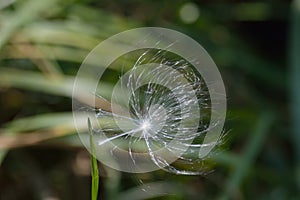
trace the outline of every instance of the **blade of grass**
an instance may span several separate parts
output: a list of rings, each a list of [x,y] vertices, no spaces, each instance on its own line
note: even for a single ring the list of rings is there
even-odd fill
[[[91,200],[97,200],[98,195],[99,181],[99,174],[97,160],[95,154],[95,150],[94,141],[93,132],[90,120],[88,117],[88,127],[90,135],[90,140],[91,158],[91,171],[92,179],[91,196]]]
[[[1,1],[0,4],[0,10],[3,9],[8,6],[15,2],[17,0],[9,0],[5,1]]]
[[[7,123],[3,126],[7,132],[25,132],[37,130],[41,129],[45,129],[63,125],[66,126],[70,127],[74,127],[73,121],[73,117],[71,112],[62,112],[58,113],[51,113],[43,114],[27,117],[22,118],[20,119],[16,119],[13,121]]]
[[[292,6],[291,26],[290,53],[290,85],[291,89],[290,91],[292,120],[292,129],[293,133],[291,138],[294,145],[296,164],[296,181],[298,185],[300,191],[300,148],[299,144],[300,138],[300,114],[299,116],[300,110],[300,88],[299,90],[300,82],[300,0],[294,0]]]
[[[9,146],[22,146],[32,144],[32,138],[37,142],[48,139],[55,138],[67,135],[75,132],[75,127],[73,121],[72,113],[53,113],[51,114],[46,114],[30,117],[28,117],[12,121],[12,122],[5,124],[3,129],[1,135],[2,136],[12,142],[11,145],[4,140],[0,140],[0,166],[7,153]],[[18,137],[17,135],[23,132],[32,132],[38,130],[42,130],[48,130],[47,134],[44,132],[37,132],[30,134],[32,135]],[[82,125],[79,126],[84,128],[85,126]]]
[[[0,70],[0,85],[4,86],[20,88],[27,89],[44,92],[50,94],[60,95],[65,96],[71,97],[72,95],[72,91],[74,79],[73,77],[64,76],[64,78],[60,79],[52,79],[48,77],[45,77],[43,74],[35,72],[31,72],[27,70],[19,70],[10,68],[5,68],[1,67]]]
[[[37,43],[41,43],[61,45],[67,45],[72,46],[90,51],[92,49],[101,42],[101,41],[109,36],[107,32],[102,38],[94,37],[90,35],[81,33],[77,31],[69,30],[69,23],[73,23],[68,21],[63,22],[45,22],[35,23],[31,25],[26,27],[21,33],[23,35],[31,41]],[[77,23],[77,27],[92,28],[83,24]],[[98,32],[102,33],[102,30],[98,30]]]
[[[54,79],[47,77],[40,73],[32,72],[27,70],[7,69],[9,68],[0,67],[0,86],[9,87],[13,87],[32,90],[45,93],[57,95],[61,96],[72,97],[72,93],[75,77],[71,76],[64,76],[60,79]],[[82,92],[78,92],[74,98],[78,99],[79,101],[84,102],[88,105],[95,106],[92,104],[95,97],[91,92],[84,90]],[[109,97],[112,90],[112,85],[105,82],[101,82],[101,91],[97,91],[97,95],[98,94],[104,97]],[[97,108],[102,108],[107,110],[110,106],[103,100],[97,97],[95,104]],[[90,81],[86,79],[85,83],[85,87],[82,87],[83,89],[88,88],[92,88]]]
[[[237,194],[239,186],[240,186],[249,169],[255,160],[256,157],[260,150],[272,124],[274,120],[274,116],[276,116],[271,112],[264,112],[260,117],[256,125],[255,130],[252,137],[250,138],[249,143],[242,156],[241,155],[240,165],[238,165],[236,169],[229,179],[226,186],[226,190],[222,197],[220,199],[224,200],[226,199],[230,199],[229,197]]]
[[[16,51],[30,59],[32,63],[36,65],[45,75],[46,76],[48,76],[52,78],[62,78],[63,74],[61,69],[58,63],[53,60],[45,59],[45,55],[43,53],[38,47],[38,45],[32,44],[30,44],[30,41],[26,38],[20,35],[17,36],[19,37],[14,38],[13,42],[22,43],[24,44],[22,45],[16,45],[14,46]],[[42,59],[37,59],[35,58],[36,56],[41,58]]]
[[[9,18],[1,28],[0,33],[0,49],[4,46],[12,35],[22,26],[32,21],[38,17],[42,13],[48,9],[54,6],[54,3],[56,3],[56,0],[48,0],[44,1],[38,0],[31,0],[26,2],[22,2],[23,4],[20,8],[16,10],[13,16],[14,17]]]

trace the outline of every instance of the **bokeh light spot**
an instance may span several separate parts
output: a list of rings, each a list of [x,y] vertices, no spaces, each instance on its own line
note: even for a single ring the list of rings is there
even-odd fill
[[[198,6],[194,3],[188,2],[190,3],[186,3],[181,7],[180,12],[180,17],[183,22],[188,24],[193,23],[198,19],[200,13],[199,10]]]

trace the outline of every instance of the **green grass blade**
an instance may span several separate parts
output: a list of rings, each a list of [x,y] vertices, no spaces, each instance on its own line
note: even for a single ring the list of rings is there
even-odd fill
[[[262,114],[257,123],[253,134],[249,141],[249,143],[242,156],[241,157],[240,163],[234,172],[229,179],[229,180],[226,186],[226,191],[221,198],[222,200],[229,199],[229,196],[233,195],[236,193],[249,169],[255,160],[256,157],[259,152],[260,151],[264,141],[274,120],[274,114],[271,112],[266,112]]]
[[[299,55],[300,49],[300,0],[294,0],[292,7],[291,25],[290,56],[290,78],[291,89],[290,91],[292,120],[292,132],[293,130],[292,138],[292,142],[294,145],[295,154],[296,158],[296,177],[299,190],[300,188],[300,148],[299,144],[300,138],[300,114],[299,116],[300,110],[300,88],[299,90],[300,82],[300,53]]]
[[[49,0],[45,1],[37,0],[29,0],[31,1],[23,2],[23,5],[18,8],[13,17],[12,17],[8,20],[6,22],[1,28],[0,33],[0,49],[4,46],[11,36],[20,28],[24,25],[31,22],[32,21],[39,17],[40,14],[46,11],[50,8],[53,7],[57,0]]]
[[[91,124],[90,119],[88,119],[88,126],[90,135],[90,139],[91,157],[91,171],[92,179],[91,196],[91,200],[97,200],[98,195],[99,181],[99,173],[98,169],[97,160],[95,154],[94,140],[93,136],[93,132]]]

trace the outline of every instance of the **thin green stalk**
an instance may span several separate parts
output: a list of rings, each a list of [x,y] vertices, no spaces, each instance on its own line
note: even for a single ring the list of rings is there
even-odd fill
[[[89,117],[88,119],[88,126],[90,135],[90,139],[91,155],[91,171],[92,179],[91,196],[91,200],[97,200],[98,196],[99,180],[99,174],[97,160],[95,155],[95,151],[94,142],[93,133],[91,123]]]
[[[229,179],[229,180],[226,186],[226,190],[224,194],[220,199],[225,200],[225,199],[229,199],[230,196],[235,194],[240,186],[249,169],[255,160],[256,157],[260,150],[272,124],[274,119],[274,114],[270,112],[266,112],[261,115],[261,116],[258,121],[253,134],[244,152],[241,156],[240,164],[236,167],[236,169]]]
[[[290,51],[290,55],[289,59],[290,63],[290,82],[291,92],[290,96],[291,100],[292,126],[292,140],[295,152],[296,168],[296,175],[295,177],[300,191],[300,148],[299,144],[300,138],[300,87],[299,89],[300,83],[300,0],[294,0],[292,4],[291,16]]]

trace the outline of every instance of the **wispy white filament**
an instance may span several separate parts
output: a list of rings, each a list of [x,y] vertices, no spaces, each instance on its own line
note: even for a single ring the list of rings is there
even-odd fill
[[[200,107],[209,106],[205,104],[209,95],[205,89],[200,86],[204,84],[199,75],[195,74],[191,65],[186,61],[180,57],[174,60],[168,60],[165,51],[158,51],[154,56],[151,50],[145,50],[143,52],[129,71],[121,76],[113,91],[111,100],[112,106],[112,113],[98,111],[97,118],[113,118],[117,125],[115,130],[111,129],[108,131],[103,125],[99,131],[102,134],[106,134],[107,138],[98,142],[98,145],[102,145],[107,142],[122,138],[124,138],[123,143],[128,143],[127,151],[132,162],[136,165],[136,157],[132,154],[148,154],[152,162],[158,167],[178,174],[182,172],[170,165],[180,159],[190,161],[182,155],[191,147],[199,148],[203,145],[216,145],[214,144],[193,144],[194,139],[198,138],[208,131],[208,126],[200,125],[201,121]],[[144,144],[144,149],[136,149],[137,144]],[[153,63],[144,63],[149,59]],[[122,91],[122,95],[120,99],[120,91]]]
[[[124,59],[124,55],[129,55],[133,62],[125,62],[121,65],[114,66],[114,68],[122,72],[106,100],[112,106],[110,111],[95,107],[93,112],[84,111],[85,116],[91,118],[95,139],[95,149],[97,158],[106,165],[122,171],[139,173],[162,169],[178,174],[201,174],[202,162],[219,142],[225,118],[226,106],[226,96],[223,82],[216,66],[202,47],[192,39],[178,32],[161,28],[140,28],[121,33],[99,44],[88,56],[79,71],[74,86],[74,99],[73,104],[75,125],[80,124],[82,109],[86,104],[77,101],[77,96],[87,96],[92,93],[96,95],[96,101],[99,96],[102,103],[105,98],[101,93],[106,90],[100,89],[103,84],[102,79],[105,69],[118,59]],[[95,61],[97,58],[106,68],[88,65],[90,59]],[[87,135],[78,128],[80,138],[89,150],[89,144],[83,135]],[[91,81],[91,88],[87,87]]]

